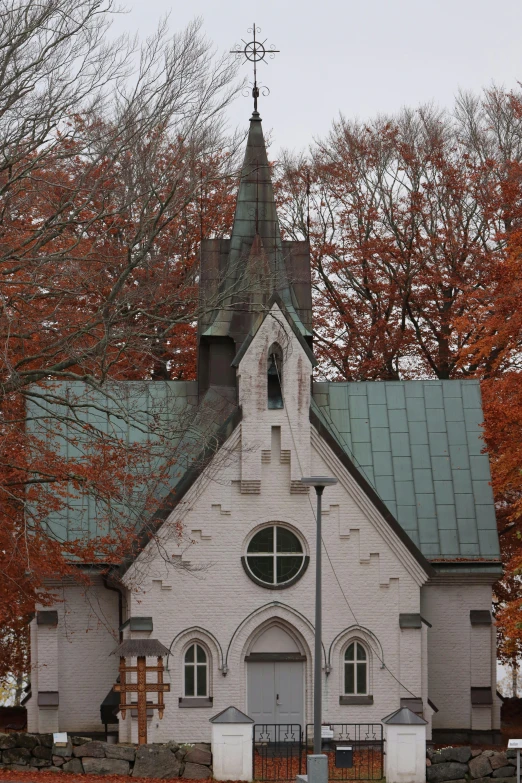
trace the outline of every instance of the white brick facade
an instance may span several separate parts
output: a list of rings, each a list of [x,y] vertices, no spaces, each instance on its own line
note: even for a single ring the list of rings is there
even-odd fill
[[[78,732],[82,731],[101,731],[100,705],[115,681],[118,667],[118,659],[108,655],[117,646],[119,618],[117,593],[105,589],[101,578],[94,576],[92,586],[87,588],[77,585],[67,584],[56,591],[59,601],[52,608],[58,612],[58,624],[55,628],[37,625],[36,619],[31,622],[31,682],[32,696],[28,704],[28,730],[32,732],[45,732],[63,730]],[[58,691],[59,695],[59,708],[38,708],[38,692]]]
[[[421,612],[432,625],[428,632],[428,669],[429,695],[440,711],[433,716],[433,727],[460,729],[466,728],[487,730],[500,728],[500,700],[496,694],[496,643],[494,626],[472,626],[470,622],[470,609],[490,609],[492,598],[491,585],[470,574],[467,579],[453,580],[440,578],[422,589]],[[471,687],[492,687],[493,704],[476,707],[472,707],[470,699]]]
[[[230,705],[247,710],[247,665],[245,661],[261,631],[275,624],[289,632],[304,657],[304,722],[312,721],[312,672],[313,660],[315,495],[295,491],[302,475],[334,475],[340,483],[325,490],[323,506],[323,578],[324,720],[338,723],[377,722],[400,706],[400,698],[422,698],[425,718],[432,721],[428,698],[439,708],[432,725],[450,728],[491,728],[498,725],[497,706],[471,708],[469,688],[494,686],[494,638],[489,627],[470,627],[469,610],[491,608],[491,587],[486,584],[430,584],[429,574],[390,526],[309,421],[312,364],[278,307],[274,305],[239,364],[238,373],[242,422],[164,524],[157,541],[152,541],[125,575],[128,597],[127,617],[152,617],[154,629],[150,635],[171,649],[165,681],[170,682],[164,720],[149,720],[149,741],[193,741],[210,739],[209,718]],[[99,705],[116,679],[118,661],[108,655],[117,643],[118,597],[98,580],[86,597],[78,586],[65,589],[65,602],[58,605],[58,629],[32,627],[33,697],[29,704],[29,731],[43,731],[51,711],[36,708],[36,691],[59,689],[60,705],[54,712],[58,729],[71,731],[100,730]],[[241,563],[249,538],[261,526],[277,522],[297,532],[310,559],[306,572],[293,586],[278,590],[267,589],[251,581]],[[207,650],[210,661],[210,707],[179,707],[183,694],[182,661],[188,644],[196,640]],[[353,705],[339,704],[343,689],[343,656],[350,639],[362,641],[369,655],[369,690],[374,703]],[[266,365],[268,348],[276,341],[283,350],[284,409],[266,409]],[[400,614],[422,615],[433,627],[401,628]],[[136,720],[120,721],[120,739],[134,741]],[[185,530],[181,540],[177,534],[179,521]]]

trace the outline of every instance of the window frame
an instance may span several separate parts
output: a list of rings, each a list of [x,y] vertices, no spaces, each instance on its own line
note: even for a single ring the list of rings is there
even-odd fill
[[[305,574],[310,559],[307,550],[306,542],[300,534],[294,528],[279,521],[272,521],[255,529],[248,537],[245,545],[244,554],[241,559],[242,564],[245,571],[248,576],[253,582],[266,589],[277,590],[285,589],[296,583]],[[296,555],[302,558],[301,566],[295,575],[289,579],[283,582],[268,582],[257,576],[251,569],[248,561],[250,557],[272,557],[274,565],[274,580],[277,580],[277,559],[281,557],[295,557]],[[248,550],[253,539],[261,532],[270,528],[273,528],[273,547],[271,552],[263,553],[249,553]],[[298,541],[301,547],[301,553],[283,552],[277,552],[277,528],[285,530],[293,534]]]
[[[342,660],[342,693],[344,697],[352,697],[354,698],[370,696],[370,656],[368,648],[360,639],[350,639],[344,649]],[[357,665],[364,665],[365,669],[365,688],[364,692],[358,690]],[[347,686],[347,679],[346,672],[347,666],[353,667],[353,676],[354,690],[348,693]],[[354,649],[354,656],[352,660],[347,659],[348,652],[353,645]],[[358,657],[358,646],[364,653],[364,659]]]
[[[208,701],[210,698],[210,655],[205,645],[199,639],[193,639],[185,648],[183,654],[183,699],[195,699]],[[198,694],[197,668],[205,668],[205,694]],[[193,681],[194,687],[194,694],[187,694],[187,684],[186,673],[188,666],[194,669]],[[205,656],[205,662],[197,662],[197,650],[198,646],[202,650]],[[187,655],[192,648],[194,651],[194,661],[187,661]]]

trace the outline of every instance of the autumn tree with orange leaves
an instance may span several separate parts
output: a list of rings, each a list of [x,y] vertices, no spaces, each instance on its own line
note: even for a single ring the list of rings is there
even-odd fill
[[[340,119],[327,138],[316,143],[307,155],[284,154],[279,164],[278,196],[286,234],[293,239],[311,238],[315,308],[314,343],[324,376],[338,380],[433,378],[482,378],[487,445],[490,453],[502,551],[507,574],[496,587],[500,657],[505,661],[515,662],[522,651],[521,588],[522,480],[521,468],[522,380],[520,361],[522,342],[521,290],[522,170],[522,94],[491,88],[480,96],[460,95],[451,114],[429,106],[364,123]]]
[[[88,579],[75,562],[117,562],[134,532],[130,519],[113,530],[108,523],[95,538],[59,541],[45,523],[50,514],[64,511],[86,490],[108,509],[123,506],[141,487],[143,513],[168,478],[175,455],[172,444],[181,434],[157,429],[152,463],[149,443],[128,445],[120,427],[104,434],[81,419],[80,408],[115,417],[126,426],[144,426],[132,421],[132,406],[120,404],[118,382],[136,379],[191,379],[195,369],[195,322],[201,308],[217,304],[198,300],[197,284],[200,237],[226,234],[233,218],[235,179],[234,139],[226,138],[222,114],[238,88],[228,56],[218,57],[202,35],[199,21],[170,37],[165,23],[143,44],[109,37],[113,0],[1,0],[0,9],[0,458],[0,579],[2,583],[0,659],[0,679],[26,669],[25,629],[36,602],[46,603],[45,580],[51,578]],[[93,392],[89,399],[75,397],[75,381]],[[69,437],[69,450],[60,449],[58,440]],[[109,396],[98,394],[111,383]],[[53,420],[49,405],[60,412]]]
[[[227,59],[217,59],[195,23],[169,39],[165,25],[136,52],[129,41],[109,39],[112,0],[0,0],[0,330],[0,574],[3,590],[1,605],[0,678],[26,670],[25,627],[36,602],[46,603],[46,579],[89,577],[71,562],[118,561],[133,538],[135,515],[147,512],[168,485],[180,428],[156,427],[152,472],[150,443],[127,444],[119,427],[106,434],[88,426],[85,409],[121,420],[121,426],[144,426],[133,406],[120,401],[126,381],[191,379],[195,371],[195,323],[200,310],[220,303],[199,301],[197,264],[201,237],[228,235],[232,220],[236,182],[235,143],[224,135],[223,113],[235,92],[235,72]],[[516,662],[522,649],[520,568],[522,524],[521,448],[522,404],[520,354],[522,127],[519,93],[492,89],[477,97],[460,95],[452,115],[427,107],[364,124],[341,119],[308,156],[282,156],[277,186],[283,227],[290,239],[311,238],[315,308],[315,348],[325,377],[345,380],[478,377],[482,380],[486,427],[506,576],[496,587],[501,658]],[[102,524],[95,538],[60,541],[45,524],[50,515],[67,512],[86,490],[106,509],[117,508],[118,525]],[[58,446],[66,431],[71,447],[67,458]],[[130,502],[139,487],[143,499],[137,511]],[[77,382],[93,393],[87,398],[73,391]],[[49,406],[61,413],[49,417]]]

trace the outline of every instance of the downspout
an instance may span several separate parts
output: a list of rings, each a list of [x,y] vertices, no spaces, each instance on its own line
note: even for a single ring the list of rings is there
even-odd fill
[[[102,576],[104,587],[108,590],[113,591],[118,593],[118,608],[119,624],[118,628],[119,632],[119,639],[120,643],[123,642],[123,632],[122,628],[123,622],[123,593],[119,587],[110,586],[108,582],[108,576]]]

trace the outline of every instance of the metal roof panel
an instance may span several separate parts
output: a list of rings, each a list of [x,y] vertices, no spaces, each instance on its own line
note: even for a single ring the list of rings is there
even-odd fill
[[[383,405],[369,404],[369,415],[370,423],[372,427],[389,427],[388,415],[388,411],[387,406]]]
[[[424,399],[420,397],[406,397],[406,407],[408,419],[409,422],[426,421],[426,411]]]
[[[391,443],[391,448],[393,456],[410,456],[410,443],[408,433],[391,433],[390,437]]]
[[[498,558],[498,544],[488,456],[482,453],[484,443],[481,437],[483,416],[479,383],[475,381],[405,381],[401,382],[327,383],[320,385],[321,405],[327,424],[332,418],[331,404],[332,392],[338,406],[341,395],[333,389],[343,387],[349,400],[358,399],[355,403],[347,403],[344,410],[353,425],[357,420],[356,448],[366,445],[364,472],[375,474],[375,485],[381,498],[426,557]],[[361,439],[366,437],[366,421],[371,425],[369,442]],[[366,419],[366,408],[362,398],[368,401],[368,414]],[[328,404],[324,404],[324,396],[327,391]]]
[[[399,505],[397,507],[398,518],[400,518],[402,527],[408,531],[412,530],[417,532],[418,528],[418,524],[416,510],[415,506],[405,505]]]
[[[413,481],[396,481],[395,487],[396,497],[399,504],[415,506],[416,501]]]
[[[393,476],[393,468],[391,452],[387,451],[374,451],[373,453],[374,469],[375,475],[384,476]]]
[[[412,461],[416,468],[431,470],[432,466],[432,462],[429,447],[427,444],[412,444],[411,449]]]
[[[396,382],[386,382],[385,386],[386,390],[386,396],[387,406],[390,411],[393,410],[405,408],[405,398],[403,385]]]
[[[395,491],[393,479],[391,476],[377,476],[375,480],[375,487],[379,495],[383,501],[395,501]]]
[[[457,529],[456,514],[455,504],[447,505],[441,505],[437,504],[436,511],[439,530],[446,530]]]

